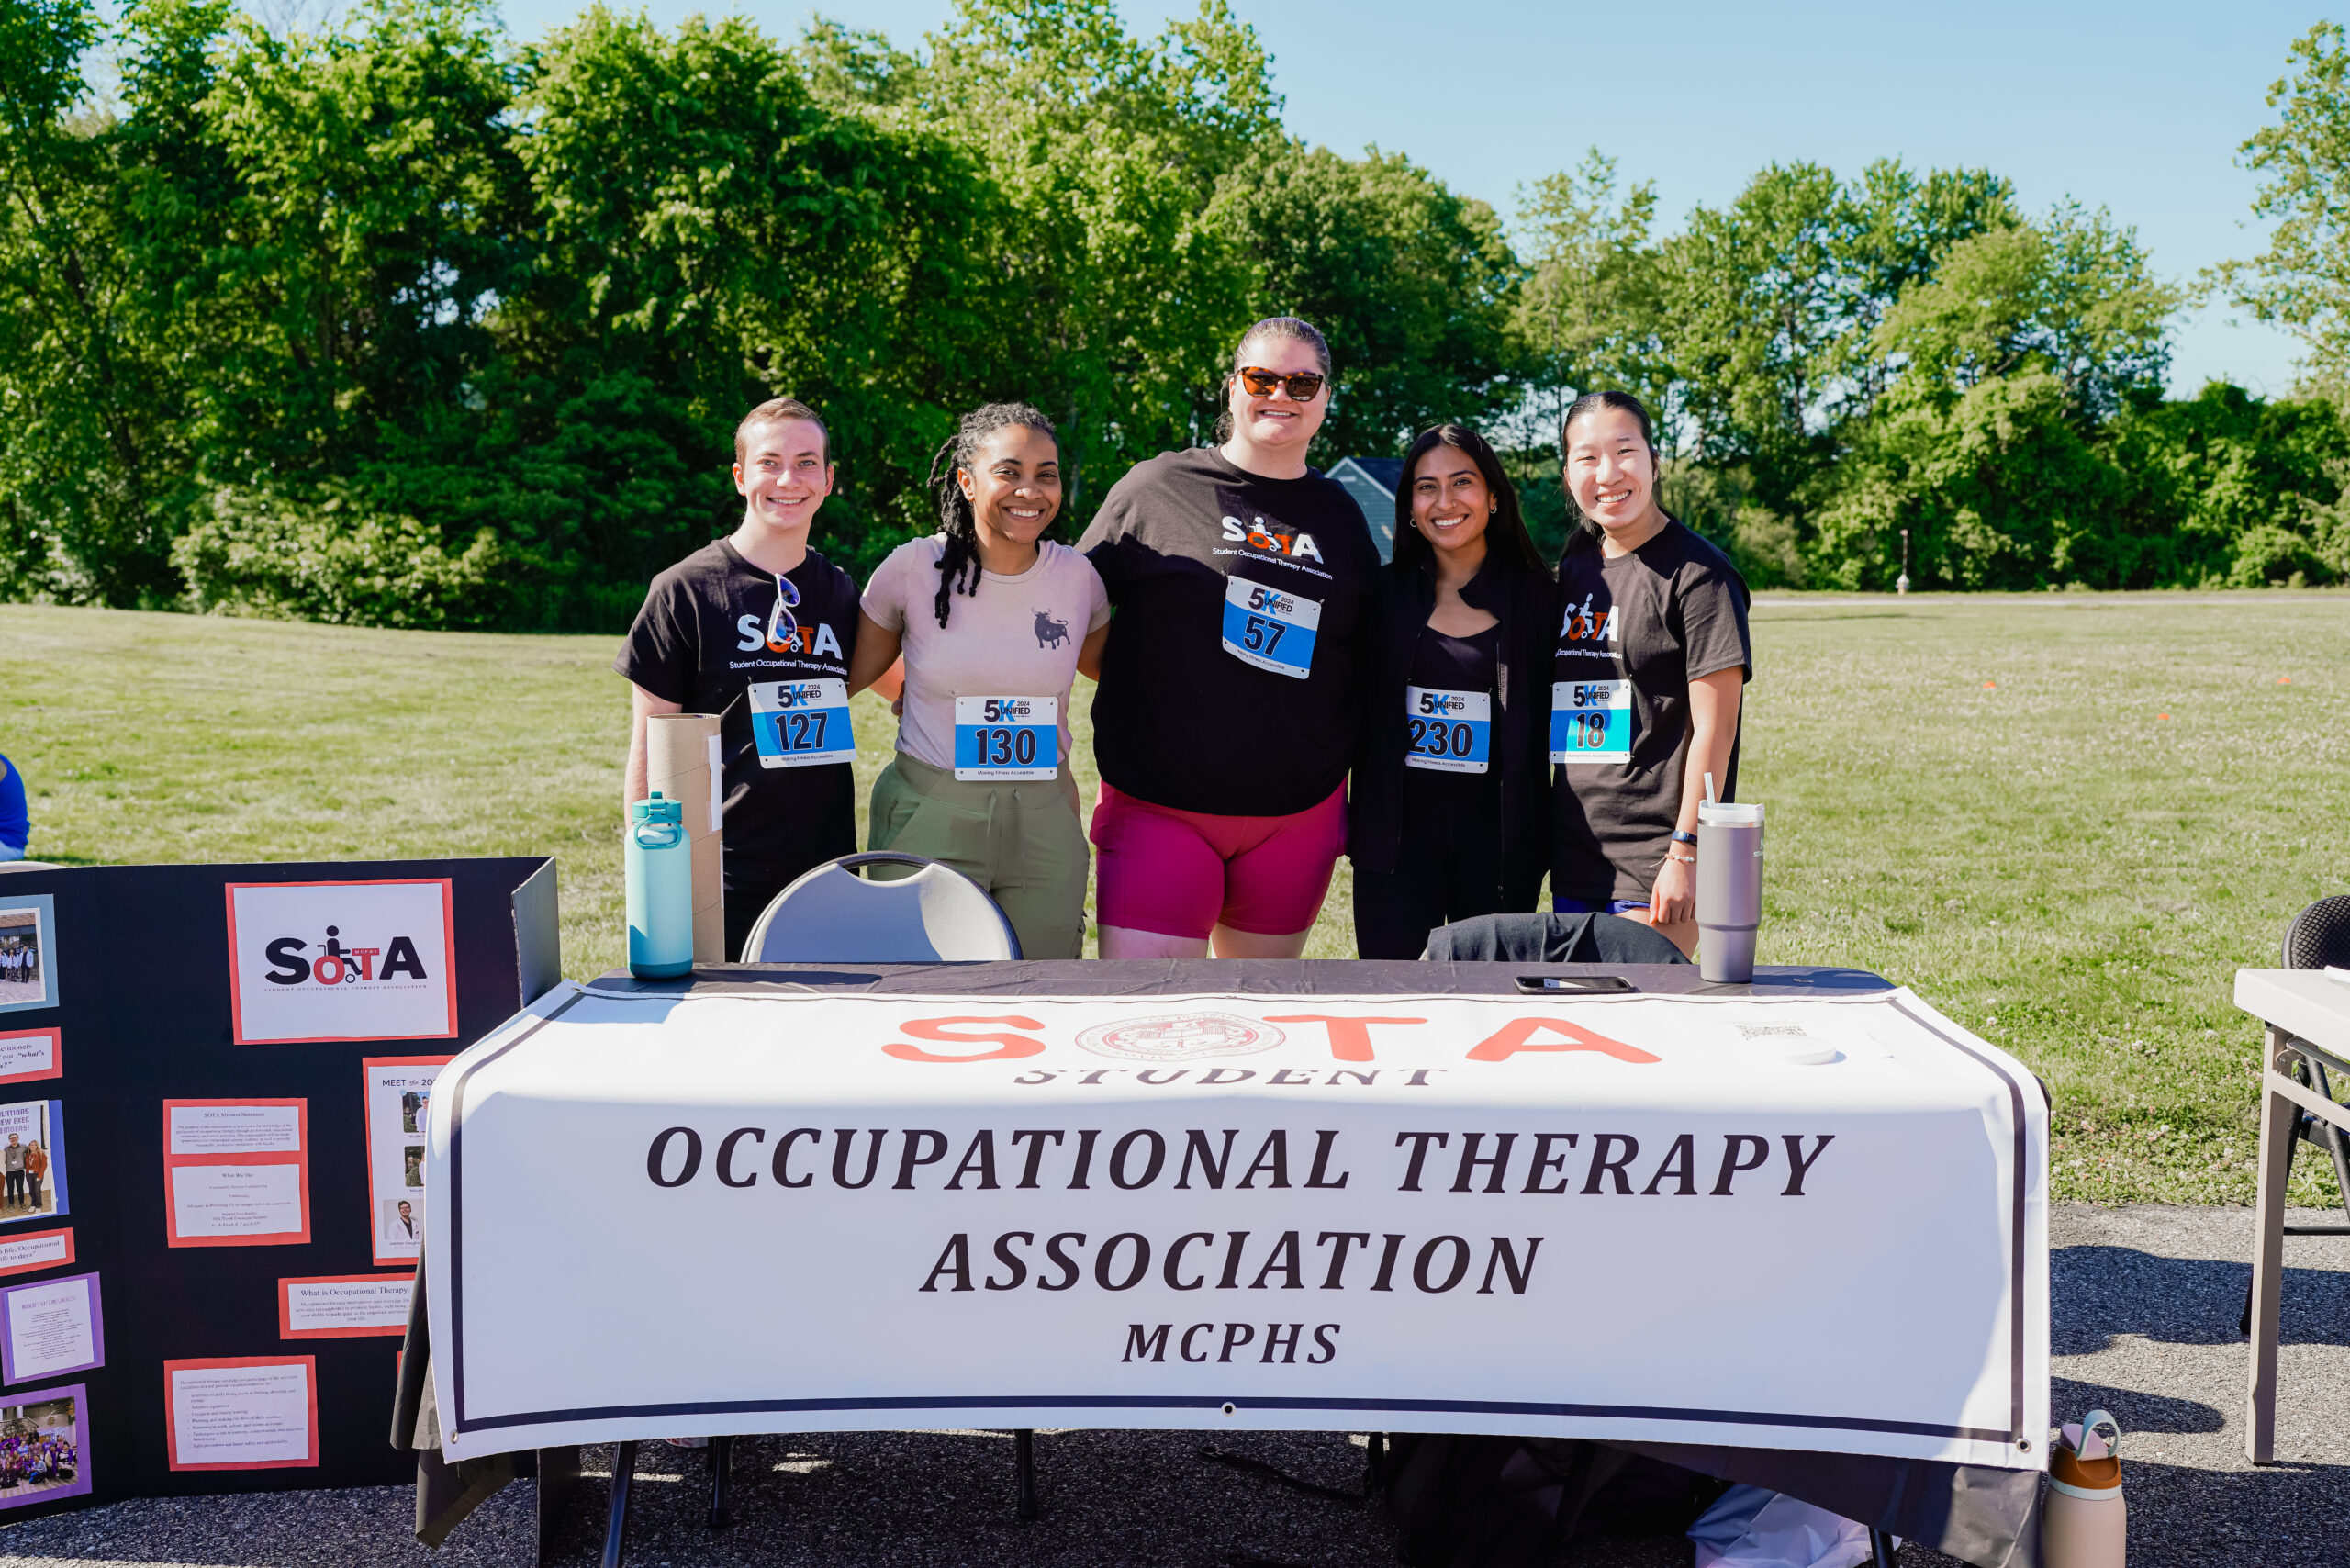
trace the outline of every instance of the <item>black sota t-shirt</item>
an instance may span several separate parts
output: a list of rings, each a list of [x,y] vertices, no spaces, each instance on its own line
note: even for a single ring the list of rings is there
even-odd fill
[[[1079,546],[1094,563],[1114,608],[1092,718],[1100,774],[1117,790],[1171,809],[1223,815],[1284,816],[1315,807],[1343,784],[1356,741],[1360,691],[1367,675],[1372,585],[1380,564],[1360,510],[1341,487],[1315,471],[1299,479],[1270,479],[1240,470],[1214,448],[1163,454],[1133,467],[1112,489]]]
[[[655,577],[614,668],[636,686],[690,712],[720,715],[725,880],[728,891],[772,891],[823,860],[855,852],[855,811],[845,681],[857,626],[858,594],[851,578],[813,549],[787,577],[800,602],[787,610],[798,630],[772,620],[780,593],[775,576],[750,564],[725,540],[709,544]]]
[[[1670,522],[1638,550],[1609,561],[1597,547],[1573,550],[1561,561],[1559,591],[1562,612],[1555,653],[1551,730],[1551,758],[1558,764],[1552,859],[1552,896],[1594,901],[1648,899],[1680,812],[1688,734],[1690,682],[1732,667],[1752,678],[1747,585],[1725,554],[1678,521]],[[1735,799],[1736,742],[1727,778],[1718,779],[1722,800]]]

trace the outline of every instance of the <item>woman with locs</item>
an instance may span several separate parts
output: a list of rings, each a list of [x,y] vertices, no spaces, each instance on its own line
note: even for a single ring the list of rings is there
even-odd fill
[[[1687,953],[1696,946],[1695,882],[1698,812],[1708,776],[1725,801],[1735,798],[1742,685],[1752,674],[1747,587],[1728,556],[1662,510],[1656,495],[1659,458],[1649,412],[1628,393],[1603,390],[1572,403],[1561,428],[1564,488],[1581,517],[1560,558],[1550,755],[1560,769],[1554,785],[1550,869],[1554,912],[1618,913],[1651,924]]]
[[[1348,806],[1356,945],[1362,958],[1418,958],[1432,927],[1486,913],[1533,912],[1549,862],[1550,764],[1546,742],[1556,586],[1526,529],[1516,494],[1487,441],[1467,427],[1444,423],[1421,433],[1407,453],[1396,498],[1394,558],[1382,572],[1376,659]]]
[[[966,415],[932,465],[941,532],[898,547],[875,572],[863,595],[849,691],[879,683],[902,655],[904,666],[897,751],[871,790],[868,848],[917,855],[968,875],[993,897],[1013,926],[1024,958],[1069,959],[1081,956],[1089,855],[1069,759],[1068,710],[1074,672],[1097,673],[1110,610],[1100,578],[1082,554],[1042,537],[1058,514],[1064,491],[1055,428],[1040,411],[1025,404],[994,403]]]
[[[1296,958],[1304,950],[1346,838],[1344,783],[1356,745],[1378,558],[1361,512],[1342,487],[1306,465],[1307,451],[1329,408],[1331,359],[1321,332],[1293,317],[1258,321],[1240,339],[1225,383],[1218,446],[1162,454],[1136,465],[1113,486],[1080,543],[1115,605],[1092,714],[1102,787],[1090,834],[1097,851],[1097,916],[1104,958]]]

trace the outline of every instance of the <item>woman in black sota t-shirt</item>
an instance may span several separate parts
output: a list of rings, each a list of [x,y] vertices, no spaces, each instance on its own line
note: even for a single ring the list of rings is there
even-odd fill
[[[1362,958],[1416,958],[1432,927],[1484,913],[1533,912],[1549,863],[1550,767],[1547,738],[1556,585],[1527,532],[1516,492],[1489,444],[1472,430],[1447,423],[1421,433],[1407,454],[1397,495],[1394,559],[1382,573],[1376,662],[1348,804],[1356,941]]]
[[[1104,958],[1204,956],[1282,958],[1301,954],[1346,838],[1344,782],[1355,748],[1376,556],[1362,513],[1342,487],[1305,465],[1306,451],[1328,408],[1330,355],[1319,331],[1300,319],[1275,317],[1255,324],[1239,342],[1225,389],[1227,424],[1220,446],[1164,454],[1136,465],[1113,487],[1079,546],[1093,561],[1113,609],[1092,718],[1102,787],[1090,831],[1097,857],[1097,912]]]
[[[1583,518],[1561,558],[1551,719],[1551,759],[1561,765],[1553,794],[1551,888],[1554,911],[1619,913],[1651,924],[1688,953],[1696,944],[1695,893],[1697,813],[1709,771],[1724,801],[1734,800],[1742,686],[1752,671],[1746,585],[1726,554],[1662,510],[1655,497],[1658,457],[1648,411],[1628,393],[1599,391],[1576,399],[1562,423],[1563,483]]]

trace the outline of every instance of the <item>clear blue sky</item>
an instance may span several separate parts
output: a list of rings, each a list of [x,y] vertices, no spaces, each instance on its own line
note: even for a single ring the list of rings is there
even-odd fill
[[[1458,0],[1440,6],[1382,0],[1232,0],[1267,45],[1293,132],[1351,155],[1369,144],[1405,153],[1459,189],[1509,211],[1516,185],[1572,163],[1593,144],[1617,157],[1626,177],[1654,181],[1670,224],[1695,203],[1723,204],[1765,162],[1811,159],[1849,176],[1880,155],[1923,166],[1983,165],[2009,176],[2034,210],[2070,196],[2134,226],[2162,273],[2178,279],[2263,243],[2249,212],[2255,182],[2236,164],[2236,147],[2268,119],[2265,92],[2285,71],[2288,42],[2325,14],[2311,4],[1975,0],[1967,5],[1695,0],[1632,6]],[[2176,341],[2173,388],[2188,393],[2214,376],[2279,394],[2292,384],[2293,342],[2219,306],[2184,320]],[[740,12],[778,36],[796,37],[816,10],[911,48],[951,13],[947,0],[648,0],[651,15],[666,23],[695,11]],[[579,0],[503,0],[505,21],[518,38],[535,38],[581,10]],[[1136,31],[1153,33],[1186,6],[1132,0],[1120,8]]]

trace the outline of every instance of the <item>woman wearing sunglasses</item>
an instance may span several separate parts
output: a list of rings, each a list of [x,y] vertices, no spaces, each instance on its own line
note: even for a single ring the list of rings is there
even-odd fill
[[[899,546],[874,573],[864,595],[850,691],[875,684],[903,654],[904,674],[896,755],[872,787],[868,846],[938,860],[978,881],[1004,910],[1028,958],[1081,958],[1089,854],[1069,759],[1068,705],[1075,672],[1095,673],[1110,612],[1101,581],[1084,557],[1066,544],[1042,540],[1063,503],[1059,447],[1050,420],[1031,406],[1005,402],[968,413],[934,459],[931,477],[942,532]]]
[[[1382,574],[1378,663],[1348,809],[1358,954],[1364,958],[1418,958],[1433,927],[1476,915],[1535,911],[1549,862],[1550,763],[1547,738],[1556,584],[1525,528],[1516,494],[1490,445],[1475,431],[1449,423],[1422,432],[1408,451],[1397,496],[1394,558]]]
[[[1307,451],[1329,408],[1330,352],[1317,330],[1292,317],[1257,322],[1240,340],[1225,386],[1218,446],[1164,454],[1136,465],[1113,487],[1080,545],[1098,569],[1114,610],[1091,717],[1102,786],[1090,834],[1097,850],[1097,914],[1103,958],[1298,957],[1319,911],[1345,839],[1344,782],[1357,739],[1377,556],[1360,510],[1339,486],[1306,465]]]

